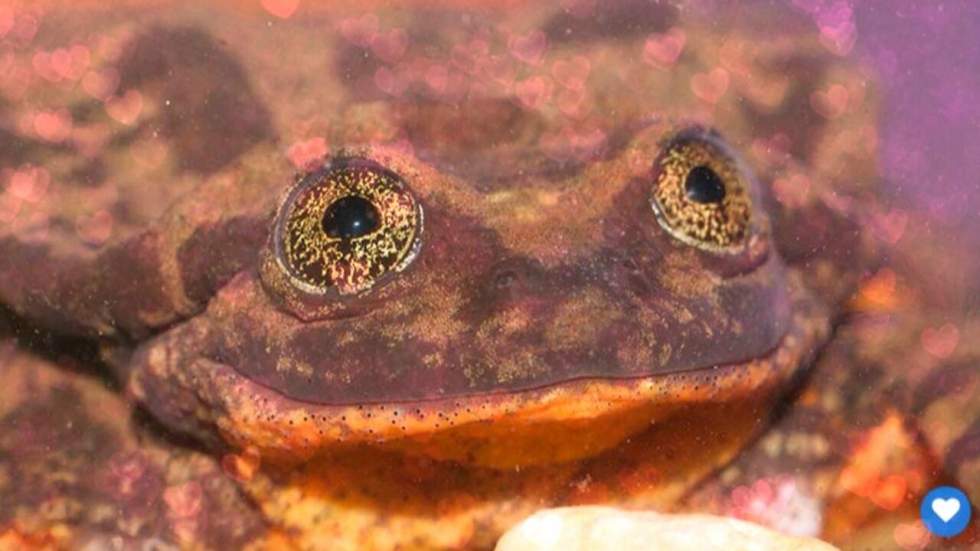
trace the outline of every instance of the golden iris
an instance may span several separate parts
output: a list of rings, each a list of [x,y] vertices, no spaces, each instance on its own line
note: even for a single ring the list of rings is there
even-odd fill
[[[700,138],[689,137],[676,140],[669,144],[656,162],[654,169],[655,177],[651,203],[660,225],[676,238],[688,244],[711,250],[729,250],[743,244],[751,227],[752,207],[746,180],[733,158],[715,144]]]
[[[309,174],[299,182],[287,200],[280,218],[280,256],[295,282],[308,291],[322,293],[332,288],[342,295],[361,293],[369,289],[387,274],[401,271],[411,262],[418,250],[422,218],[420,207],[399,176],[374,162],[364,159],[344,159],[335,161],[323,169]]]

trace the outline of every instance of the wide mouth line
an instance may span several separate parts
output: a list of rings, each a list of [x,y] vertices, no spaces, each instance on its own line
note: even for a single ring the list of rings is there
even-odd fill
[[[236,366],[210,359],[233,370],[237,376],[280,397],[285,401],[299,405],[330,408],[369,407],[402,407],[413,404],[436,404],[442,402],[469,402],[487,399],[491,400],[505,396],[526,396],[539,395],[568,386],[591,382],[628,385],[636,382],[654,378],[667,378],[679,376],[692,377],[709,373],[725,372],[749,366],[756,362],[764,362],[774,357],[782,350],[787,348],[788,337],[792,331],[790,327],[779,339],[776,344],[756,356],[724,363],[686,368],[655,371],[639,374],[602,376],[588,375],[576,375],[557,382],[551,382],[514,389],[496,389],[480,392],[463,393],[441,396],[429,396],[400,400],[386,400],[368,399],[356,401],[334,402],[320,402],[305,398],[289,396],[278,388],[267,383],[250,377],[239,370]],[[797,361],[797,368],[802,367],[803,361]]]

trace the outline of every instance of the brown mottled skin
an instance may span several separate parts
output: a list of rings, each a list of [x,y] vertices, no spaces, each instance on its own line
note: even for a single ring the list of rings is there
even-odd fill
[[[30,162],[51,174],[46,194],[0,228],[0,300],[19,317],[57,334],[94,339],[128,397],[165,427],[203,443],[249,498],[247,506],[226,495],[214,503],[250,511],[271,527],[255,537],[254,545],[347,548],[489,547],[507,526],[543,506],[600,502],[667,510],[688,503],[719,506],[690,492],[751,442],[830,337],[856,287],[878,262],[867,220],[875,210],[875,97],[866,73],[827,51],[805,21],[748,10],[711,16],[669,5],[628,2],[597,8],[609,13],[584,18],[556,6],[522,6],[514,9],[430,7],[365,11],[304,6],[287,20],[250,8],[50,9],[32,45],[15,50],[29,64],[34,47],[50,50],[78,40],[91,45],[93,69],[118,71],[117,98],[139,96],[138,116],[126,122],[81,89],[33,79],[28,88],[37,105],[2,103],[0,117],[14,121],[26,110],[66,106],[76,128],[72,139],[54,144],[14,132],[4,135],[3,162],[16,168]],[[405,269],[354,295],[303,293],[283,271],[274,230],[284,200],[303,175],[347,157],[368,160],[397,174],[424,212],[418,255]],[[657,158],[679,134],[694,136],[728,151],[750,198],[752,227],[740,245],[720,252],[678,239],[659,223],[650,205]],[[649,43],[684,35],[676,63],[651,59]],[[846,108],[829,116],[814,107],[835,84],[849,93]],[[368,45],[363,36],[404,30],[404,49]],[[215,531],[162,535],[183,545],[214,546]],[[299,155],[318,135],[329,145],[323,155]],[[566,72],[572,62],[590,68],[578,83]],[[538,103],[527,95],[543,81],[550,98]],[[101,238],[92,224],[108,217],[112,230]],[[16,533],[44,531],[43,521]]]

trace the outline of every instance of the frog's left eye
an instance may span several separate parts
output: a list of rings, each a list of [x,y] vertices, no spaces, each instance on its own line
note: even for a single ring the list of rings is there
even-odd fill
[[[655,165],[651,202],[658,221],[671,235],[688,244],[712,251],[734,250],[743,245],[750,233],[752,210],[748,179],[734,157],[721,145],[706,137],[683,135],[668,143]]]
[[[341,295],[351,295],[367,291],[387,275],[403,271],[418,253],[422,219],[421,208],[398,175],[371,160],[354,158],[335,160],[326,167],[306,175],[292,190],[280,210],[275,233],[277,255],[295,286],[308,293],[323,294],[332,290]]]

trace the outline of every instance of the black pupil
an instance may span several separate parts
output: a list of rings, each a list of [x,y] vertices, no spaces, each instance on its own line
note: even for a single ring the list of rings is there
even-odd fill
[[[359,237],[367,234],[378,228],[379,213],[369,200],[358,196],[348,196],[336,201],[328,207],[323,217],[322,226],[327,235],[333,238],[347,239]]]
[[[715,203],[719,203],[724,199],[726,194],[725,187],[719,176],[710,168],[706,166],[700,165],[690,170],[685,181],[685,189],[688,199],[695,202],[704,204]]]

